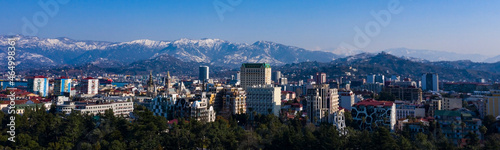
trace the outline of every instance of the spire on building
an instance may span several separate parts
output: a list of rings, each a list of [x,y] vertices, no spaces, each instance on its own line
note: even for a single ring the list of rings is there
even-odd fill
[[[151,85],[155,84],[153,82],[152,75],[152,71],[150,71],[149,79],[148,82],[148,86]]]
[[[171,88],[172,88],[171,81],[171,77],[169,71],[167,71],[167,75],[164,82],[165,85],[164,85],[166,89]]]
[[[152,72],[151,70],[150,72],[149,79],[147,85],[148,83],[147,91],[147,95],[151,97],[153,97],[157,95],[156,86],[153,81]]]

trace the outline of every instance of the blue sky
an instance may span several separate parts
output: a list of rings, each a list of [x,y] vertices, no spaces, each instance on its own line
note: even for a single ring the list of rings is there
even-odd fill
[[[241,0],[241,3],[232,5],[226,0],[197,0],[139,1],[124,0],[90,1],[69,0],[68,4],[59,4],[59,11],[53,16],[48,16],[47,23],[37,27],[38,31],[35,35],[41,37],[66,37],[83,40],[128,41],[137,39],[172,40],[183,38],[199,39],[204,38],[217,38],[235,42],[252,43],[259,40],[267,40],[314,50],[338,48],[341,43],[353,44],[357,26],[363,31],[369,22],[377,23],[371,12],[387,11],[391,0],[365,1],[351,1],[343,0],[329,1],[323,0],[313,1],[279,0],[274,1],[264,0]],[[380,26],[380,32],[371,38],[366,46],[360,48],[365,51],[377,51],[390,48],[405,47],[415,49],[426,49],[464,53],[476,53],[488,55],[500,55],[500,47],[500,1],[436,1],[428,0],[420,1],[401,0],[399,6],[403,10],[397,14],[391,14],[391,19],[386,26]],[[23,16],[31,22],[38,12],[44,12],[38,1],[7,1],[0,1],[0,34],[22,34]],[[217,1],[233,11],[222,13],[223,21],[212,4]]]

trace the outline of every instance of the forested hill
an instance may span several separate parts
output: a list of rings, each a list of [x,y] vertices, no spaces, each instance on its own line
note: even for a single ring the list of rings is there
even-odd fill
[[[398,57],[383,52],[375,55],[364,53],[353,56],[342,58],[328,63],[316,62],[306,62],[289,64],[273,68],[273,70],[279,70],[286,74],[295,74],[297,78],[304,78],[317,72],[324,72],[330,75],[342,75],[346,72],[350,72],[359,75],[375,74],[379,73],[387,76],[394,75],[399,75],[416,79],[420,78],[422,74],[431,72],[439,74],[440,80],[460,81],[465,80],[472,80],[474,81],[481,78],[495,80],[500,78],[500,63],[469,63],[468,66],[475,66],[471,67],[463,66],[459,64],[462,61],[434,62]]]

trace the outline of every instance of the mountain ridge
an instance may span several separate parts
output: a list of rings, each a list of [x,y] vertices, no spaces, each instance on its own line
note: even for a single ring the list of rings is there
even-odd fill
[[[325,63],[334,62],[338,63],[344,61],[348,63],[361,58],[365,59],[376,55],[376,53],[370,53],[359,51],[352,51],[344,49],[339,49],[335,52],[314,51],[264,40],[257,41],[253,43],[235,43],[219,39],[204,38],[199,40],[183,38],[171,41],[158,41],[146,39],[141,39],[124,42],[90,41],[91,40],[74,40],[66,37],[50,38],[45,38],[21,36],[16,47],[18,69],[42,68],[47,69],[58,66],[68,66],[66,65],[78,66],[91,63],[106,68],[105,65],[112,67],[126,66],[138,61],[147,60],[163,55],[168,55],[181,61],[186,62],[193,62],[216,66],[226,66],[229,68],[237,68],[241,63],[250,62],[254,62],[269,63],[274,66],[278,66],[295,63],[308,62],[312,62],[316,61]],[[441,53],[453,56],[450,52],[442,52],[429,50],[425,50],[426,54],[418,55],[414,55],[418,50],[402,48],[397,49],[390,51],[382,51],[386,54],[390,54],[406,60],[448,68],[463,69],[472,69],[497,73],[499,69],[498,63],[469,62],[460,60],[429,60],[428,55],[437,55],[434,53]],[[7,44],[7,36],[0,36],[0,56],[6,56]],[[6,66],[6,57],[1,57],[0,66]],[[396,55],[394,51],[406,51],[405,55]]]
[[[251,44],[245,43],[235,43],[219,39],[213,39],[205,38],[197,40],[183,38],[172,41],[158,41],[146,39],[142,39],[125,42],[92,41],[86,40],[74,40],[66,37],[52,38],[44,38],[25,36],[19,36],[16,48],[19,55],[29,54],[36,55],[41,57],[24,57],[32,60],[19,60],[23,67],[34,68],[39,67],[36,62],[53,62],[50,66],[65,65],[79,65],[105,59],[112,61],[117,61],[124,64],[128,64],[139,60],[143,60],[151,58],[156,55],[167,54],[186,62],[195,62],[222,65],[237,66],[244,62],[264,62],[276,65],[281,65],[289,63],[296,63],[304,61],[317,61],[328,62],[339,57],[334,53],[308,50],[301,48],[268,41],[257,41]],[[8,36],[0,36],[0,53],[6,54],[7,40]],[[0,62],[0,65],[5,65],[5,63]]]
[[[411,59],[407,59],[382,52],[377,54],[363,53],[353,56],[338,59],[328,63],[316,62],[304,62],[284,65],[276,68],[278,70],[282,71],[282,74],[294,74],[291,80],[304,78],[317,72],[324,72],[328,75],[338,76],[342,75],[346,75],[346,72],[352,72],[358,75],[379,74],[383,74],[387,76],[394,75],[398,75],[415,79],[420,79],[421,74],[430,72],[439,73],[440,80],[455,81],[476,81],[480,78],[486,79],[497,80],[500,78],[500,63],[476,63],[469,61],[471,63],[467,66],[457,67],[454,66],[461,66],[460,61],[455,62],[445,61],[441,63],[412,61]],[[469,68],[469,66],[477,66],[473,68]]]
[[[452,52],[444,51],[431,50],[417,49],[412,49],[401,47],[403,48],[394,48],[382,50],[383,51],[390,54],[401,57],[411,57],[416,58],[425,59],[429,61],[449,61],[466,60],[470,60],[476,62],[492,62],[487,59],[493,58],[484,55],[476,54],[465,54]]]

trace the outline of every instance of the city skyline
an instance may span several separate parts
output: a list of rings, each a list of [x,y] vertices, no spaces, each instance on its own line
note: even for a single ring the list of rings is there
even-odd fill
[[[0,149],[94,149],[98,150],[119,149],[357,149],[500,149],[500,43],[496,40],[500,23],[500,1],[416,1],[410,0],[356,1],[334,0],[305,1],[223,0],[195,1],[168,0],[164,1],[118,1],[38,0],[34,1],[0,1],[2,17],[0,21],[0,63],[2,75],[0,82]]]
[[[329,51],[342,48],[359,49],[369,52],[379,51],[392,48],[405,47],[412,49],[425,49],[461,53],[474,53],[486,55],[499,55],[498,46],[495,41],[495,36],[499,31],[494,28],[500,24],[497,18],[499,14],[494,1],[477,3],[465,1],[451,3],[428,1],[390,1],[376,2],[364,1],[356,2],[336,1],[332,2],[322,1],[314,3],[299,2],[295,3],[255,1],[236,1],[230,4],[226,1],[214,0],[216,1],[192,2],[174,1],[142,3],[138,2],[118,3],[114,1],[94,2],[69,1],[64,4],[58,2],[56,13],[48,13],[41,4],[17,1],[0,3],[4,6],[10,6],[0,11],[8,16],[2,18],[0,34],[23,34],[24,18],[29,22],[33,22],[32,18],[42,12],[47,13],[47,22],[36,27],[38,31],[33,35],[46,38],[67,37],[74,39],[121,42],[142,39],[161,40],[216,38],[241,43],[250,43],[263,40],[295,46],[311,50],[318,50]],[[379,31],[369,37],[367,44],[356,45],[354,39],[358,33],[358,28],[366,34],[365,27],[378,23],[380,27]],[[385,21],[378,21],[374,14],[389,10],[390,6],[396,6],[397,13],[391,13],[391,17]],[[56,9],[51,4],[48,10]],[[22,7],[27,9],[14,9]]]

